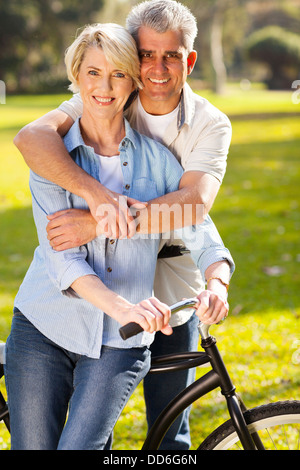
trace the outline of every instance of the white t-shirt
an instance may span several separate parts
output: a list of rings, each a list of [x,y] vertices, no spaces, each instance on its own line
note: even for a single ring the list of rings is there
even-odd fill
[[[138,115],[136,125],[136,130],[141,133],[163,144],[165,140],[165,135],[166,131],[170,124],[178,114],[179,109],[179,105],[171,112],[167,114],[163,115],[152,115],[146,112],[142,105],[142,104],[138,95]]]
[[[122,194],[123,190],[123,176],[120,161],[120,157],[119,155],[107,157],[107,156],[98,155],[100,162],[100,173],[99,175],[101,184],[102,184],[109,189],[117,193]]]

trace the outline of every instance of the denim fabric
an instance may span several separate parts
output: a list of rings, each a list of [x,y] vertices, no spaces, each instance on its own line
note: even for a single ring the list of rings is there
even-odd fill
[[[149,430],[160,413],[170,401],[195,380],[195,368],[187,369],[188,370],[168,372],[160,374],[148,374],[144,380],[144,393],[147,410],[147,417]],[[186,323],[181,326],[175,327],[171,336],[166,336],[159,332],[156,333],[155,340],[150,347],[152,357],[163,355],[189,351],[198,351],[198,345],[199,335],[197,326],[199,322],[199,318],[194,315]],[[166,434],[160,446],[160,450],[188,450],[191,445],[189,429],[189,420],[190,408],[188,408],[176,419]]]
[[[5,373],[12,434],[12,450],[99,450],[104,448],[112,432],[114,426],[121,412],[133,391],[149,370],[150,362],[150,351],[146,348],[117,349],[103,346],[100,359],[94,359],[69,352],[59,347],[40,333],[20,312],[14,312],[11,333],[7,341]],[[70,406],[67,420],[65,424],[69,404]]]

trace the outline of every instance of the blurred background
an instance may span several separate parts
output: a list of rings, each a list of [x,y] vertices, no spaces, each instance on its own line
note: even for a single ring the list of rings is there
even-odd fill
[[[300,0],[186,0],[182,1],[193,11],[198,20],[199,32],[195,47],[200,55],[193,75],[202,87],[212,87],[219,93],[223,92],[227,80],[243,80],[244,87],[251,81],[262,81],[271,89],[286,89],[291,87],[291,83],[299,76],[300,58]],[[61,92],[66,83],[63,59],[65,49],[72,42],[77,28],[92,22],[116,22],[125,25],[125,19],[131,7],[136,4],[138,0],[48,0],[1,0],[0,13],[0,79],[5,82],[7,93],[18,93]]]
[[[232,123],[233,133],[226,174],[211,213],[225,244],[230,250],[236,262],[236,271],[232,279],[229,292],[230,313],[227,321],[213,329],[233,381],[249,407],[272,401],[299,398],[300,374],[300,165],[300,0],[182,0],[197,17],[199,32],[195,47],[198,53],[198,60],[189,82],[195,92],[203,96],[228,115]],[[0,341],[5,341],[10,330],[14,298],[32,259],[37,240],[31,209],[31,197],[28,185],[29,170],[13,143],[14,136],[26,124],[58,106],[64,100],[70,98],[63,59],[65,50],[72,42],[78,29],[88,23],[101,22],[115,22],[123,24],[130,8],[139,1],[126,0],[0,0]],[[146,433],[142,384],[134,394],[121,416],[114,433],[114,449],[139,449]],[[192,407],[191,422],[193,449],[216,426],[228,418],[223,399],[218,392],[214,392]],[[0,449],[10,449],[8,433],[0,423]],[[0,379],[0,390],[6,395],[4,380]]]

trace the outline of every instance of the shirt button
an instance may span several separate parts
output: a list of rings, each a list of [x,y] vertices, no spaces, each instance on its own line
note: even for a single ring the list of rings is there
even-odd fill
[[[115,242],[115,240],[114,239],[110,239],[109,243],[112,244],[116,243]]]
[[[108,271],[109,273],[112,272],[112,268],[110,267],[108,267],[107,269],[107,273]]]
[[[123,166],[127,166],[128,164],[128,162],[123,162]]]
[[[126,188],[127,190],[130,189],[130,185],[128,184],[126,184],[125,186],[125,190]]]

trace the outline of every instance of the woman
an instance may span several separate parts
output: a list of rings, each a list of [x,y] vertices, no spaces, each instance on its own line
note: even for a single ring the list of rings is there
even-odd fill
[[[169,324],[170,309],[151,296],[159,239],[149,237],[132,240],[117,240],[100,237],[80,248],[57,253],[51,248],[46,233],[47,215],[62,209],[71,208],[88,209],[85,201],[31,172],[30,179],[34,215],[39,241],[32,263],[16,297],[11,333],[7,341],[6,358],[6,378],[11,424],[12,449],[103,449],[124,406],[137,385],[147,373],[150,364],[148,348],[153,339],[153,332],[159,330],[166,334],[172,334]],[[132,130],[123,117],[123,109],[132,91],[140,86],[138,59],[135,43],[123,27],[112,24],[87,26],[67,51],[65,60],[72,91],[80,91],[83,102],[83,113],[81,119],[76,121],[64,139],[65,145],[77,164],[110,189],[136,199],[146,201],[177,189],[182,170],[175,158],[162,146]],[[125,342],[121,341],[118,327],[132,321],[139,323],[145,332]]]

